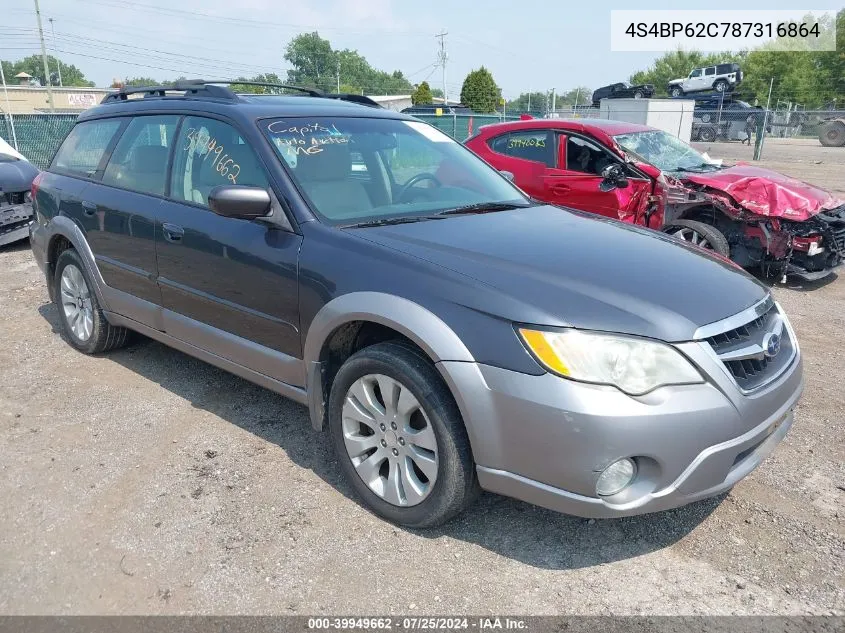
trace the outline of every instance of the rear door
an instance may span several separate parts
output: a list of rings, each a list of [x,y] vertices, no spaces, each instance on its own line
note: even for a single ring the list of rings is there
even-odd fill
[[[616,219],[621,219],[632,222],[643,206],[651,191],[651,181],[636,174],[619,159],[593,139],[578,135],[560,133],[557,139],[557,157],[556,166],[547,170],[544,179],[544,186],[550,201],[556,204],[599,214]],[[619,187],[604,191],[602,185],[605,180],[601,174],[609,165],[619,164],[629,176],[627,187]]]
[[[497,169],[511,172],[514,176],[514,183],[530,196],[540,200],[549,201],[549,196],[544,179],[547,168],[554,167],[556,151],[553,132],[545,129],[513,131],[487,140],[487,144],[490,150],[484,157]]]
[[[115,308],[130,317],[158,328],[161,296],[156,280],[156,228],[167,182],[167,167],[180,115],[149,115],[125,119],[123,132],[110,154],[99,183],[94,183],[85,191],[83,203],[91,231],[97,245],[95,256],[104,279],[108,285],[143,301],[121,301],[118,295]]]
[[[242,134],[230,122],[208,117],[189,116],[184,119],[176,140],[168,199],[162,206],[157,235],[158,271],[164,309],[163,316],[165,331],[181,340],[286,383],[304,385],[299,330],[297,265],[302,236],[269,223],[219,216],[208,208],[208,194],[216,186],[234,184],[270,188],[266,168]]]

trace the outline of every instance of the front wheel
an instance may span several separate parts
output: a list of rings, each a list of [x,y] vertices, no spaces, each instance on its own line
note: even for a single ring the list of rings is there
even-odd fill
[[[662,229],[664,232],[681,241],[687,242],[703,249],[712,251],[726,258],[730,258],[730,246],[725,236],[719,230],[712,226],[701,222],[689,220],[676,220]]]
[[[716,131],[713,127],[707,126],[703,126],[698,131],[698,135],[699,139],[703,142],[711,142],[715,141],[717,137]]]
[[[836,120],[825,122],[821,127],[819,137],[820,142],[823,146],[834,147],[840,147],[845,146],[845,122]]]
[[[633,96],[636,99],[640,99],[644,97],[644,95],[642,91],[636,91]]]
[[[333,382],[329,400],[329,428],[335,450],[345,476],[361,500],[377,514],[395,523],[412,528],[425,528],[443,524],[474,502],[478,487],[469,440],[458,408],[451,394],[429,359],[410,346],[395,342],[385,342],[368,347],[354,354],[342,365]]]
[[[674,97],[678,97],[683,95],[684,93],[682,89],[678,87],[674,87],[670,89],[670,95]]]

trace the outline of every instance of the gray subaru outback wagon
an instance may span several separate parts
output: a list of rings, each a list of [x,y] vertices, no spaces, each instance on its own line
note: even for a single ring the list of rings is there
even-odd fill
[[[164,87],[124,89],[81,116],[46,170],[33,183],[32,249],[45,275],[68,342],[83,353],[102,353],[125,343],[129,330],[146,335],[307,405],[314,429],[327,429],[346,477],[365,505],[392,522],[415,527],[433,526],[466,509],[481,488],[584,517],[616,517],[672,508],[726,491],[761,463],[787,433],[803,386],[800,352],[788,319],[763,285],[728,262],[657,233],[591,215],[536,203],[478,157],[437,129],[406,115],[307,90],[298,95],[238,95],[221,83],[195,81]]]

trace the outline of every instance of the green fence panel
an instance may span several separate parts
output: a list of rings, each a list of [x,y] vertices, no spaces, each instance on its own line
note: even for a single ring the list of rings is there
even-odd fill
[[[17,150],[32,163],[41,169],[45,169],[49,164],[56,150],[74,124],[78,115],[74,114],[22,114],[13,116],[14,127],[18,145]],[[13,138],[8,115],[0,117],[0,136],[8,143],[14,147]]]
[[[480,126],[507,121],[518,120],[520,116],[482,115],[444,115],[440,116],[424,114],[426,115],[415,115],[415,117],[430,124],[451,136],[461,142],[467,139],[470,135],[470,130],[475,134]]]

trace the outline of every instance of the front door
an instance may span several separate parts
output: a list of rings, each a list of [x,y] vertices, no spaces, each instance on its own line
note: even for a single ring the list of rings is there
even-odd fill
[[[301,240],[299,235],[267,223],[219,216],[208,209],[208,194],[215,186],[236,184],[269,188],[267,172],[255,152],[233,126],[220,120],[202,117],[185,117],[176,141],[169,195],[162,208],[158,247],[158,267],[164,310],[164,327],[169,334],[239,364],[289,384],[304,386],[299,329],[297,263]]]
[[[637,177],[617,158],[594,141],[577,135],[558,135],[558,166],[546,170],[544,181],[547,199],[556,204],[599,214],[612,218],[633,222],[649,194],[651,186],[650,180]],[[627,187],[617,187],[607,190],[602,185],[605,179],[601,174],[608,166],[619,163],[629,175]]]

